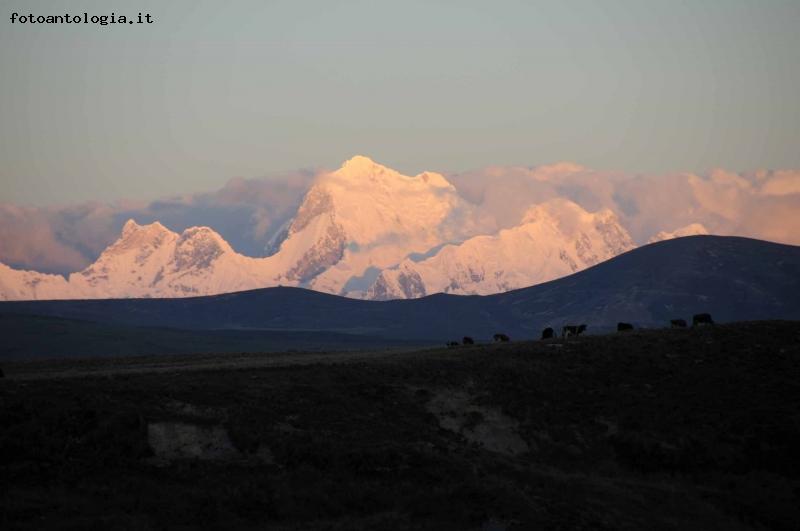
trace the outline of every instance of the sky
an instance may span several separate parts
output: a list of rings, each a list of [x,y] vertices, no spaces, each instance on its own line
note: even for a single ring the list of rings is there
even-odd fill
[[[423,171],[458,172],[494,165],[539,165],[565,160],[604,170],[663,174],[724,168],[741,172],[764,168],[800,168],[800,2],[795,0],[595,1],[281,1],[0,1],[0,202],[40,205],[123,198],[146,199],[216,189],[234,177],[277,175],[300,168],[334,168],[355,154],[365,154],[408,175]],[[150,14],[154,23],[113,26],[23,24],[9,21],[13,14]]]

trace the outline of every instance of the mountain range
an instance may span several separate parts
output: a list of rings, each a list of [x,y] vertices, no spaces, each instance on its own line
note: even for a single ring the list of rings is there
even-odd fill
[[[128,326],[207,330],[222,329],[342,333],[403,340],[433,340],[458,339],[465,334],[486,340],[499,331],[511,335],[512,339],[537,337],[545,326],[560,327],[565,324],[587,323],[591,333],[613,329],[619,320],[645,327],[662,327],[675,317],[690,320],[693,313],[710,312],[717,321],[772,319],[800,319],[800,247],[736,237],[690,236],[644,245],[567,277],[527,288],[486,296],[437,294],[411,300],[365,301],[290,287],[269,288],[214,296],[162,299],[122,299],[50,301],[16,301],[0,303],[0,313],[39,315]]]
[[[582,270],[633,248],[634,242],[616,214],[606,207],[590,212],[572,200],[556,196],[528,206],[516,222],[506,227],[464,198],[444,176],[430,171],[409,177],[359,155],[335,171],[320,174],[308,189],[294,216],[271,238],[269,256],[251,257],[236,252],[229,243],[210,227],[195,226],[176,234],[157,221],[142,226],[132,219],[126,222],[118,239],[106,248],[94,262],[82,270],[65,276],[15,269],[0,263],[0,300],[83,299],[141,297],[181,297],[216,294],[274,286],[296,286],[348,297],[374,299],[416,298],[434,293],[487,294],[502,292],[552,280]],[[706,231],[701,224],[694,224],[676,231],[659,233],[658,239]]]

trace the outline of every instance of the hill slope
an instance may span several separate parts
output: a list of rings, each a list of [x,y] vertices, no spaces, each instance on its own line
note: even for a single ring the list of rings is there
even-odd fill
[[[385,355],[320,354],[312,365],[305,356],[229,356],[144,359],[8,363],[0,388],[0,511],[6,529],[202,529],[513,531],[536,529],[663,530],[795,530],[800,519],[800,392],[800,322],[758,322],[685,330],[658,330],[554,341],[521,342]]]
[[[293,288],[273,288],[215,296],[178,299],[148,299],[0,302],[0,311],[54,316],[135,325],[202,329],[235,328],[333,331],[366,334],[391,338],[428,339],[457,338],[467,334],[483,339],[500,330],[514,337],[535,337],[544,326],[559,326],[569,322],[586,322],[592,331],[612,326],[618,321],[628,321],[640,326],[662,326],[672,317],[690,318],[693,313],[709,312],[719,321],[763,319],[800,319],[800,248],[737,237],[695,236],[660,242],[641,247],[573,275],[533,287],[490,296],[457,296],[440,294],[414,300],[362,301]]]

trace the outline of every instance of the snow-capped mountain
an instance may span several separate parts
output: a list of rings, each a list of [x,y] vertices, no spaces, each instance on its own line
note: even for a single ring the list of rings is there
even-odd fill
[[[458,245],[447,245],[433,256],[419,262],[404,260],[399,266],[383,271],[369,289],[367,298],[378,299],[415,298],[437,292],[460,294],[491,294],[541,283],[574,273],[632,249],[635,245],[612,211],[606,209],[591,214],[573,202],[563,199],[555,199],[530,208],[519,226],[491,235],[475,236]]]
[[[70,274],[68,278],[27,271],[19,271],[0,265],[0,298],[7,300],[36,299],[161,297],[180,297],[217,294],[275,285],[275,269],[277,261],[272,258],[252,258],[236,253],[220,235],[208,227],[191,227],[179,234],[168,229],[159,223],[140,225],[130,219],[124,226],[120,237],[102,253],[96,261],[82,271]]]
[[[463,239],[476,231],[478,224],[471,205],[460,197],[453,186],[441,175],[429,171],[410,178],[364,157],[358,156],[349,160],[338,170],[320,175],[306,195],[276,252],[266,258],[253,258],[236,253],[220,235],[208,227],[192,227],[178,234],[157,223],[139,225],[132,219],[126,223],[118,240],[108,247],[93,264],[68,278],[12,269],[6,266],[0,268],[0,298],[11,299],[145,297],[178,297],[215,294],[276,285],[305,286],[332,293],[347,293],[368,270],[379,270],[393,266],[412,253],[424,253],[448,241]]]
[[[13,269],[0,262],[0,300],[29,300],[52,299],[62,299],[75,298],[72,291],[71,287],[63,276],[43,273],[32,271]]]
[[[320,176],[305,197],[276,256],[281,256],[288,267],[277,277],[283,284],[304,285],[323,292],[355,295],[369,286],[363,278],[371,271],[392,267],[411,254],[426,253],[447,242],[461,240],[477,231],[480,223],[473,206],[460,197],[454,187],[441,174],[426,172],[412,177],[403,175],[361,155],[349,160],[337,171]]]
[[[648,243],[652,243],[665,240],[688,236],[701,235],[710,235],[709,231],[700,223],[693,223],[682,227],[681,227],[672,231],[661,231],[649,239]]]
[[[157,222],[143,226],[130,219],[125,225],[120,238],[103,252],[97,261],[82,271],[69,276],[69,285],[77,296],[85,298],[160,297],[176,297],[202,295],[253,288],[271,283],[273,275],[266,259],[251,258],[236,253],[224,239],[208,227],[192,227],[178,234],[169,230]]]
[[[142,226],[129,219],[117,240],[104,250],[94,263],[67,278],[0,266],[0,299],[124,298],[129,297],[180,297],[215,294],[279,285],[308,287],[320,291],[360,298],[411,298],[437,292],[464,293],[494,293],[550,280],[582,269],[633,248],[633,242],[612,211],[605,209],[590,213],[572,201],[556,198],[529,207],[517,225],[498,231],[496,217],[484,213],[479,206],[464,199],[444,176],[430,172],[408,177],[359,155],[345,162],[339,170],[318,174],[291,221],[272,244],[273,254],[255,259],[238,253],[210,227],[191,227],[177,234],[157,222]]]

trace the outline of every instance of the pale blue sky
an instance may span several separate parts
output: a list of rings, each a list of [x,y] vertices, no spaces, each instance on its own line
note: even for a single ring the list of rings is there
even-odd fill
[[[733,170],[800,167],[800,4],[797,0],[595,1],[365,1],[361,2],[261,1],[204,2],[0,1],[0,201],[42,204],[113,198],[148,198],[215,188],[234,176],[252,177],[299,168],[334,167],[358,152],[412,175],[420,170],[458,171],[490,165],[532,165],[568,160],[599,169],[663,173],[724,167]],[[86,12],[93,14],[150,12],[154,24],[113,26],[11,24],[11,13],[43,15]]]

